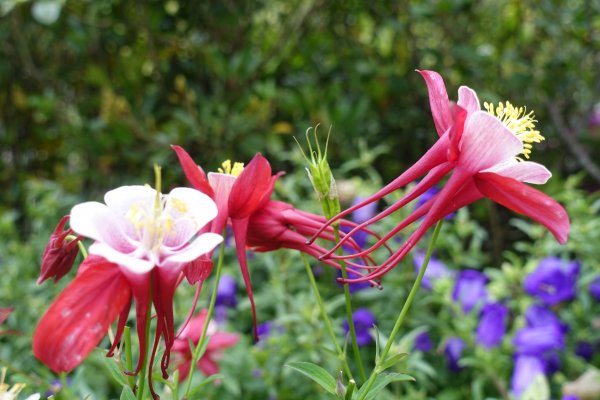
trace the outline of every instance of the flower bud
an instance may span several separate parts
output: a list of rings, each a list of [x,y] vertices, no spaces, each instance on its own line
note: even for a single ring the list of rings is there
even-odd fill
[[[40,284],[49,278],[54,278],[55,283],[59,281],[62,277],[68,273],[72,267],[78,252],[78,243],[82,238],[79,236],[71,240],[67,240],[67,236],[75,234],[72,229],[64,230],[64,227],[70,216],[66,215],[60,221],[51,235],[49,242],[44,251],[42,256],[41,267],[41,271],[37,283]]]

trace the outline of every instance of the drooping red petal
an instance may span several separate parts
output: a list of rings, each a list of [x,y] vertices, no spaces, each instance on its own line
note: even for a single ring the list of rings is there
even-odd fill
[[[123,274],[127,279],[136,304],[136,325],[140,349],[139,353],[140,355],[135,371],[127,371],[128,374],[135,375],[139,373],[142,367],[146,352],[147,341],[146,340],[146,327],[151,300],[150,295],[150,273],[142,274],[137,274],[132,272],[126,268],[122,268],[121,270]]]
[[[258,152],[238,177],[233,185],[229,196],[228,207],[229,216],[233,219],[242,219],[246,218],[256,210],[264,196],[265,192],[272,188],[273,183],[271,179],[271,168],[269,162]]]
[[[105,335],[111,322],[118,316],[130,300],[131,292],[128,282],[123,275],[118,266],[107,261],[96,262],[97,263],[86,269],[71,282],[53,303],[41,319],[35,331],[33,339],[33,351],[36,357],[56,373],[68,372],[80,364]]]
[[[453,122],[449,99],[443,79],[438,73],[433,71],[422,70],[418,71],[425,80],[428,89],[430,105],[432,114],[438,135],[441,136],[452,126]]]
[[[176,153],[187,179],[194,188],[204,193],[212,198],[214,197],[214,193],[202,168],[198,166],[184,149],[177,145],[171,145],[172,148]]]
[[[563,244],[567,241],[570,229],[570,221],[565,209],[560,204],[550,197],[543,193],[517,180],[489,172],[475,174],[475,182],[478,188],[485,196],[498,203],[518,213],[526,215],[545,226],[555,237],[559,243]]]
[[[258,341],[256,308],[255,306],[248,267],[247,262],[246,250],[247,234],[249,218],[243,219],[232,219],[232,225],[236,246],[236,250],[241,272],[244,280],[248,297],[250,301],[253,320],[253,332],[255,341]]]

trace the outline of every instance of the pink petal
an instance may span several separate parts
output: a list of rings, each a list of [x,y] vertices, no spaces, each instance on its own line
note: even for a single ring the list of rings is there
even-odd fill
[[[109,261],[119,265],[137,274],[141,274],[146,273],[154,268],[155,264],[145,259],[141,259],[137,254],[133,255],[120,252],[112,247],[104,243],[96,242],[90,246],[89,251],[90,254],[101,256]]]
[[[438,135],[441,136],[452,126],[453,122],[452,114],[450,108],[450,104],[443,78],[437,73],[433,71],[422,70],[418,71],[425,80],[429,94],[430,107]]]
[[[475,91],[470,88],[466,86],[461,86],[458,91],[458,100],[457,104],[463,108],[468,112],[466,113],[472,113],[481,109],[478,97]]]
[[[271,179],[271,168],[269,162],[258,152],[238,177],[232,187],[228,203],[228,210],[230,218],[236,218],[241,219],[249,217],[257,208],[264,196],[265,192],[272,188],[273,182]]]
[[[175,188],[168,195],[165,212],[169,213],[175,222],[171,234],[165,238],[165,244],[171,247],[175,247],[187,243],[193,235],[194,235],[208,223],[216,217],[217,213],[217,207],[215,203],[211,198],[197,190],[188,188]]]
[[[228,348],[233,346],[240,340],[240,336],[238,334],[225,332],[217,332],[211,336],[206,350],[214,350]]]
[[[512,178],[522,182],[537,184],[544,184],[552,175],[550,171],[543,165],[529,161],[522,161],[520,162],[513,158],[512,158],[503,163],[495,166],[481,172],[493,172],[499,175]]]
[[[81,363],[105,335],[111,322],[116,319],[123,308],[128,304],[131,294],[128,283],[117,266],[106,261],[101,261],[77,276],[65,289],[53,303],[41,319],[35,331],[33,339],[33,351],[36,357],[57,373],[70,371]]]
[[[521,141],[495,117],[483,111],[478,111],[469,115],[467,119],[461,142],[459,166],[467,171],[474,173],[490,168],[515,156],[521,152],[523,147]]]
[[[213,375],[218,373],[219,369],[218,365],[215,361],[211,359],[210,354],[205,354],[199,361],[197,365],[204,375],[207,376]]]
[[[123,230],[122,222],[116,216],[106,205],[98,202],[86,202],[74,206],[70,214],[70,227],[78,234],[106,244],[122,252],[127,253],[134,249],[134,245]]]
[[[208,173],[208,179],[214,191],[214,197],[218,210],[217,216],[212,222],[210,231],[216,233],[222,233],[229,216],[229,209],[228,207],[231,190],[237,178],[231,175],[219,173]]]
[[[166,258],[161,262],[161,266],[170,263],[175,263],[177,264],[190,262],[211,251],[223,241],[223,237],[215,233],[209,232],[200,235],[186,246],[181,249],[166,256]]]
[[[555,237],[559,243],[564,244],[567,240],[570,229],[570,223],[569,218],[565,210],[560,204],[550,197],[545,194],[522,183],[515,179],[488,172],[483,172],[475,176],[475,182],[478,188],[485,196],[498,203],[518,213],[526,215],[545,226]]]
[[[214,196],[213,190],[203,170],[199,167],[182,147],[175,145],[171,145],[172,149],[176,152],[187,179],[193,187],[211,197]]]

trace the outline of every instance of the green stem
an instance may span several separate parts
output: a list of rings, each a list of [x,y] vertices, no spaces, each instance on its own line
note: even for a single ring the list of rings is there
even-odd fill
[[[124,329],[125,354],[125,365],[126,371],[133,371],[133,360],[131,340],[131,334],[129,326],[125,326]],[[130,387],[135,391],[135,377],[128,375],[127,378]]]
[[[86,259],[88,257],[88,253],[86,248],[84,244],[83,244],[81,240],[80,239],[77,243],[78,246],[80,251],[82,254],[84,259]],[[69,235],[64,239],[71,241],[77,239],[77,236],[73,235]]]
[[[305,265],[306,270],[320,310],[321,315],[325,323],[328,332],[330,336],[335,347],[335,349],[341,362],[343,363],[343,367],[348,377],[352,380],[352,374],[347,362],[345,355],[338,342],[335,334],[333,330],[332,325],[327,313],[317,285],[311,268],[309,263],[304,253],[300,252]]]
[[[389,352],[408,312],[419,288],[432,254],[436,242],[443,223],[443,219],[437,223],[424,260],[414,283],[402,308],[383,351],[376,364],[370,376],[365,390],[359,400],[364,400],[372,386],[376,378],[382,371],[380,371],[380,365],[386,361]]]
[[[202,355],[202,345],[206,337],[206,333],[213,314],[216,301],[218,286],[220,279],[224,256],[225,241],[223,240],[221,246],[217,265],[216,269],[214,286],[208,310],[200,338],[196,346],[192,357],[190,371],[187,380],[183,399],[187,399],[191,386],[193,371]]]
[[[146,320],[145,339],[146,347],[144,355],[140,354],[140,357],[144,356],[139,376],[139,382],[137,390],[137,394],[136,399],[140,400],[144,399],[147,369],[148,357],[148,353],[151,346],[152,348],[152,343],[149,342],[152,314],[152,292],[153,278],[151,273],[150,278],[150,284],[149,297],[148,312]]]
[[[356,337],[356,332],[354,323],[350,293],[348,283],[344,283],[343,287],[345,299],[345,304],[346,312],[353,351],[359,375],[363,383],[366,379],[366,375],[364,370]],[[348,276],[347,275],[346,266],[344,260],[339,260],[341,269],[342,278],[346,280]],[[336,244],[340,242],[339,226],[335,225],[334,228]],[[338,254],[343,254],[343,250],[341,246],[338,250]]]

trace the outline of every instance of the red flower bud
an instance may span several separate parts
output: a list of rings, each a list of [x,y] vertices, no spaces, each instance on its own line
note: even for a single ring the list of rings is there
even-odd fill
[[[48,278],[54,278],[55,283],[59,281],[62,277],[68,273],[72,267],[78,252],[78,242],[83,238],[79,236],[72,240],[66,240],[66,236],[75,234],[72,229],[64,230],[64,227],[70,216],[66,215],[60,221],[51,235],[49,242],[43,253],[41,265],[41,271],[37,283],[40,284]]]

